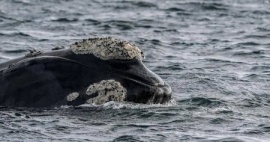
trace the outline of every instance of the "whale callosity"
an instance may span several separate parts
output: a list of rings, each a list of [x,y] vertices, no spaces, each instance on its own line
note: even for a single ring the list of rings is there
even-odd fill
[[[117,39],[111,37],[107,37],[105,38],[93,38],[85,39],[79,42],[76,42],[70,46],[70,49],[76,54],[92,54],[99,58],[104,60],[117,59],[124,60],[135,59],[142,60],[144,57],[143,52],[136,46],[128,42]]]

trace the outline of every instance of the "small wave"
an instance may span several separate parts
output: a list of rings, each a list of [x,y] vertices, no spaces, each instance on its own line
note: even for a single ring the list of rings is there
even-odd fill
[[[228,7],[222,4],[214,3],[210,3],[212,4],[206,4],[202,5],[202,8],[206,10],[215,10],[220,11],[220,10],[224,11],[228,9],[225,7]]]
[[[253,14],[262,16],[263,15],[269,15],[270,13],[270,11],[264,10],[252,10],[254,11],[247,10],[243,10],[239,12],[242,13],[253,13]]]
[[[265,133],[260,130],[256,129],[250,129],[252,130],[248,130],[244,131],[244,133],[249,135],[253,135],[258,134],[256,135],[261,134]]]
[[[179,16],[192,16],[192,13],[188,12],[177,12],[176,14]]]
[[[138,42],[141,43],[142,45],[142,43],[146,44],[147,43],[151,43],[155,45],[161,45],[162,43],[160,40],[156,39],[146,39],[142,38],[141,41]],[[154,47],[154,46],[153,45],[153,47]]]
[[[80,20],[77,18],[57,18],[50,21],[57,22],[61,22],[65,23],[72,22],[76,22]]]
[[[4,50],[1,52],[9,54],[14,53],[22,53],[29,52],[25,49],[16,49],[10,50],[11,49],[7,50]]]
[[[162,30],[154,30],[154,32],[159,33],[163,33],[167,32],[172,33],[178,33],[180,32],[176,29],[166,29]]]
[[[150,25],[149,25],[138,24],[134,26],[138,28],[142,28],[149,29],[153,27]]]
[[[240,51],[233,54],[235,56],[247,56],[256,55],[260,55],[264,54],[264,51],[262,50],[255,50],[257,51],[252,51],[248,52]]]
[[[262,132],[264,132],[269,133],[270,131],[270,125],[268,124],[260,124],[259,126]]]
[[[185,10],[180,8],[174,7],[172,7],[164,10],[166,11],[179,12],[179,11],[184,12]]]
[[[190,3],[185,3],[180,5],[187,7],[185,8],[192,7],[195,9],[199,9],[199,8],[203,10],[216,11],[226,11],[228,10],[228,6],[220,3],[212,3],[196,2],[188,2]]]
[[[151,42],[152,44],[157,45],[161,45],[161,41],[157,39],[152,39]]]
[[[15,19],[10,17],[0,15],[0,19],[6,20],[19,21]]]
[[[122,3],[121,1],[122,5],[113,6],[113,8],[117,10],[122,9],[127,9],[131,10],[129,9],[140,8],[157,8],[158,6],[154,3],[142,1],[136,2],[138,1],[122,1]]]
[[[153,3],[141,1],[140,2],[130,1],[129,1],[132,5],[143,8],[150,8],[157,7],[157,5]]]
[[[176,41],[178,42],[173,42],[169,44],[175,46],[179,45],[188,46],[186,47],[191,46],[196,44],[194,43],[190,43],[184,42],[180,42]]]
[[[155,68],[159,71],[167,71],[165,70],[171,71],[169,70],[177,71],[181,71],[187,68],[178,64],[172,64],[174,65],[166,66],[158,66]]]
[[[242,140],[237,138],[231,137],[226,137],[228,138],[224,138],[213,140],[213,142],[245,142]],[[211,142],[211,141],[210,140],[210,142]]]
[[[260,74],[250,73],[252,74],[247,74],[245,77],[245,78],[254,80],[255,79],[260,78],[261,75]]]
[[[248,98],[244,99],[239,102],[239,105],[244,107],[251,108],[261,107],[265,105],[264,101],[260,98],[255,98],[257,97],[253,98]]]
[[[254,71],[270,71],[270,66],[264,65],[260,65],[262,66],[254,66],[249,70]]]
[[[262,45],[260,43],[254,42],[241,42],[243,43],[239,43],[236,45],[243,46],[253,46]]]
[[[227,60],[220,59],[212,58],[206,58],[208,59],[204,59],[211,62],[218,62],[229,63],[233,63],[231,61]]]
[[[184,99],[186,100],[181,100],[180,103],[187,103],[192,104],[198,106],[212,107],[216,106],[220,106],[224,104],[225,106],[225,103],[223,101],[216,98],[212,98],[196,97],[192,97],[194,98]]]
[[[228,63],[231,64],[245,64],[247,63],[235,60],[228,59],[218,58],[205,58],[207,59],[202,59],[210,62]]]
[[[151,23],[155,21],[152,19],[142,19],[137,22],[142,23]]]
[[[124,135],[120,136],[114,139],[113,142],[121,142],[134,141],[135,142],[136,141],[140,141],[140,137],[136,136],[128,135]]]
[[[32,36],[23,32],[16,32],[4,31],[0,31],[0,36],[13,36],[11,37],[18,36],[26,37],[30,37]]]
[[[27,0],[12,0],[13,3],[16,3],[26,5],[31,5],[31,2]]]
[[[270,34],[265,34],[267,35],[250,35],[244,36],[244,39],[248,38],[253,39],[269,39],[270,38]]]
[[[221,124],[225,122],[229,122],[225,119],[221,118],[217,118],[210,120],[210,124]]]
[[[211,19],[209,18],[203,17],[205,18],[201,18],[197,20],[200,21],[206,22],[211,21]]]
[[[103,26],[107,26],[107,25],[111,27],[114,26],[120,30],[130,30],[134,28],[135,25],[136,24],[130,21],[113,20],[109,20],[109,21],[104,22]]]
[[[270,30],[270,28],[261,27],[257,27],[256,30],[260,32],[269,32]]]
[[[92,19],[86,19],[84,20],[94,25],[100,25],[102,23],[100,21]]]

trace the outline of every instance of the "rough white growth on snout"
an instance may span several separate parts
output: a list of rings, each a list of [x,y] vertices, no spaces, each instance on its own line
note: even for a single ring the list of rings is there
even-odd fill
[[[104,80],[98,83],[95,83],[89,86],[86,92],[87,95],[91,95],[95,93],[97,93],[97,96],[89,99],[86,102],[86,103],[91,104],[100,104],[111,101],[115,101],[120,102],[125,100],[127,94],[127,90],[118,82],[114,80]]]
[[[137,59],[142,60],[144,57],[143,52],[136,46],[132,44],[125,41],[121,41],[121,40],[110,37],[105,37],[107,38],[93,38],[85,39],[79,42],[76,42],[70,46],[71,50],[76,54],[92,54],[99,58],[103,59],[104,60],[115,59],[126,60],[133,59]]]
[[[74,92],[70,94],[67,96],[67,101],[72,101],[78,98],[79,94],[78,92]]]

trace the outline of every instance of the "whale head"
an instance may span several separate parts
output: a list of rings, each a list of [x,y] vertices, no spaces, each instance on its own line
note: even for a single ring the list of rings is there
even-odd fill
[[[88,103],[98,103],[106,101],[114,100],[119,101],[125,101],[137,103],[152,104],[163,104],[171,100],[171,87],[165,82],[161,78],[146,67],[143,63],[144,55],[140,48],[135,45],[128,42],[117,39],[110,37],[104,38],[91,38],[76,42],[69,47],[72,53],[72,59],[84,65],[94,67],[103,74],[98,77],[90,76],[91,80],[96,80],[86,88],[86,94],[92,97],[88,98]]]
[[[110,101],[125,101],[137,103],[152,104],[163,104],[171,100],[171,87],[158,76],[147,68],[143,63],[144,56],[142,51],[136,46],[128,42],[109,37],[107,38],[93,38],[82,40],[71,45],[69,49],[61,49],[43,53],[39,52],[34,52],[27,56],[19,58],[0,64],[0,106],[37,107],[51,107],[65,105],[79,106],[86,103],[95,104],[101,104]]]

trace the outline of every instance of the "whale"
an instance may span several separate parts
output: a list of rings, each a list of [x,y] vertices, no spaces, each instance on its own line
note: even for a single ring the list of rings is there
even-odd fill
[[[158,76],[146,67],[143,63],[144,55],[140,48],[129,42],[111,37],[104,37],[102,38],[91,38],[81,40],[70,45],[70,48],[55,48],[51,51],[45,52],[33,50],[24,56],[6,62],[0,63],[0,106],[9,107],[49,107],[72,106],[79,106],[85,104],[102,104],[110,101],[139,103],[146,104],[164,104],[170,101],[172,92],[171,87]]]

